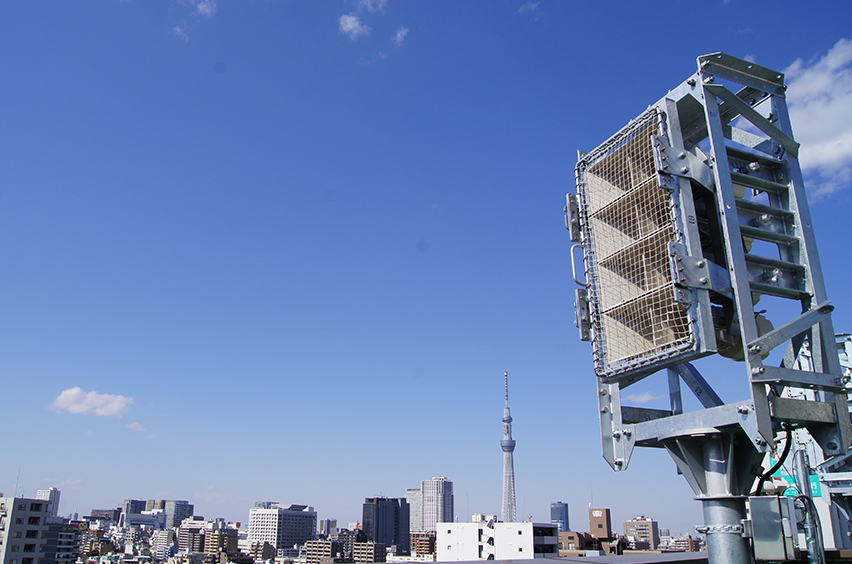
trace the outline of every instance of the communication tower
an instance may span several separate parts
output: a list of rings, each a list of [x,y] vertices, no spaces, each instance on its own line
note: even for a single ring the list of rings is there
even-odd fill
[[[513,463],[513,453],[515,448],[516,442],[512,437],[512,419],[508,402],[508,373],[504,373],[505,393],[505,404],[503,420],[503,438],[500,442],[504,460],[503,468],[502,511],[502,521],[509,523],[516,521],[516,509],[515,486]]]
[[[793,534],[779,525],[791,516],[781,497],[749,496],[757,480],[761,488],[769,472],[759,467],[764,457],[795,429],[807,429],[828,459],[847,454],[852,438],[847,401],[823,277],[785,97],[784,75],[778,72],[719,52],[698,58],[698,71],[593,151],[580,154],[576,170],[577,194],[567,194],[566,223],[575,244],[571,249],[574,279],[580,287],[575,293],[576,321],[581,339],[593,342],[603,454],[615,471],[627,469],[634,447],[665,447],[702,503],[710,564],[792,559]],[[751,397],[727,404],[692,362],[716,354],[741,364]],[[657,373],[668,382],[670,409],[650,409],[622,404],[622,390]],[[703,408],[685,413],[682,392],[685,385]],[[807,368],[795,363],[806,339],[813,362]],[[785,351],[779,367],[763,362],[779,346]],[[584,278],[578,277],[576,250],[582,249]],[[784,394],[790,389],[813,391],[806,395]],[[766,543],[766,533],[779,538]]]

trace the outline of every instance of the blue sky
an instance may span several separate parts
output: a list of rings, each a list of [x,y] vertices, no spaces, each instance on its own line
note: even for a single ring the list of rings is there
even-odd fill
[[[398,496],[433,475],[454,480],[458,518],[500,511],[502,373],[510,373],[519,515],[548,520],[551,501],[569,502],[573,529],[584,529],[588,504],[612,508],[616,523],[641,513],[683,532],[702,521],[700,507],[665,452],[638,450],[628,471],[614,474],[600,456],[591,347],[579,341],[573,323],[573,292],[562,206],[573,185],[577,149],[592,149],[690,75],[699,55],[721,50],[791,74],[790,107],[813,200],[812,207],[837,331],[852,331],[847,220],[852,190],[852,52],[846,2],[828,2],[818,11],[799,2],[593,3],[494,1],[98,0],[72,2],[6,1],[0,7],[0,347],[7,453],[0,465],[0,492],[28,494],[53,485],[62,489],[61,513],[113,507],[124,498],[188,499],[203,516],[245,521],[254,500],[312,504],[323,518],[356,521],[364,496]],[[663,408],[664,382],[648,380],[635,399]],[[708,372],[727,391],[741,387]]]

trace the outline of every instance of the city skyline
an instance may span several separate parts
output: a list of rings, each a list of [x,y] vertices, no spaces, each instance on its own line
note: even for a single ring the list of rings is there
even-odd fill
[[[0,335],[9,456],[0,465],[0,490],[8,496],[56,487],[62,492],[59,514],[113,507],[124,499],[189,500],[198,514],[247,523],[250,508],[260,499],[312,505],[321,518],[358,522],[364,497],[400,497],[425,477],[446,476],[454,480],[455,517],[501,513],[501,436],[496,420],[505,400],[495,379],[512,373],[512,435],[523,447],[514,463],[517,519],[547,522],[552,501],[567,502],[575,528],[585,521],[584,507],[610,507],[615,524],[641,513],[676,531],[702,523],[701,505],[665,451],[639,448],[625,473],[614,474],[601,457],[592,350],[573,327],[573,280],[562,208],[573,187],[576,152],[597,146],[694,72],[698,55],[722,51],[786,73],[790,107],[836,331],[852,333],[852,296],[843,291],[850,272],[846,211],[852,198],[852,43],[840,1],[817,9],[789,1],[777,3],[769,20],[762,6],[719,0],[706,9],[670,1],[652,10],[642,5],[570,5],[549,0],[427,5],[389,0],[323,2],[168,0],[159,3],[109,0],[93,3],[0,5],[0,66],[6,84],[0,93],[0,252],[3,319]],[[711,357],[700,369],[728,403],[748,396],[744,375],[717,370]],[[665,410],[668,391],[648,380],[631,387],[631,405]],[[675,49],[665,27],[691,23]]]

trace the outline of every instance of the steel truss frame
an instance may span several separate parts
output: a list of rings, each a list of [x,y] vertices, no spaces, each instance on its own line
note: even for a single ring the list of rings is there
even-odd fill
[[[828,301],[798,157],[799,144],[794,140],[786,103],[783,74],[720,52],[698,57],[698,71],[594,151],[580,154],[576,170],[578,194],[568,194],[566,224],[575,248],[582,248],[585,280],[580,280],[574,263],[576,322],[582,339],[593,341],[603,456],[616,472],[627,468],[635,446],[666,448],[703,504],[711,561],[737,562],[750,560],[740,521],[745,518],[745,500],[761,470],[758,465],[782,427],[807,428],[828,458],[845,455],[852,444],[852,428]],[[630,274],[625,267],[606,273],[601,243],[613,237],[609,226],[602,226],[595,190],[614,190],[615,176],[600,177],[601,165],[629,143],[647,143],[654,156],[655,183],[664,192],[673,228],[666,241],[669,263],[667,286],[677,306],[643,302],[644,316],[655,317],[654,328],[685,316],[689,325],[672,340],[657,347],[650,330],[636,329],[634,334],[652,344],[631,355],[613,353],[613,340],[630,332],[613,333],[613,317],[630,304],[630,296],[614,305],[607,286]],[[715,353],[742,359],[751,399],[727,405],[690,361]],[[622,390],[662,370],[666,374],[671,408],[664,410],[622,405]],[[783,306],[766,314],[779,326],[767,327],[755,310],[762,295],[800,303],[800,312],[783,321],[793,308]],[[704,408],[684,414],[682,392],[685,385]],[[803,370],[795,361],[807,340],[812,357],[811,370]],[[763,364],[770,351],[787,347],[780,367]],[[807,400],[781,397],[785,388],[812,390]],[[644,141],[634,132],[650,119],[659,125]],[[639,313],[615,321],[636,325]],[[633,247],[650,248],[650,243],[635,240]],[[649,255],[637,254],[633,261],[650,261]],[[622,205],[614,200],[602,206]]]

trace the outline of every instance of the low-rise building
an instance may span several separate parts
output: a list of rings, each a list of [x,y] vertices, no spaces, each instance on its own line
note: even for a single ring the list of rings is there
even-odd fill
[[[474,523],[441,523],[437,530],[436,547],[436,561],[497,560],[510,560],[553,557],[557,557],[559,553],[558,526],[548,523],[532,523],[528,522],[506,523],[489,521]]]

